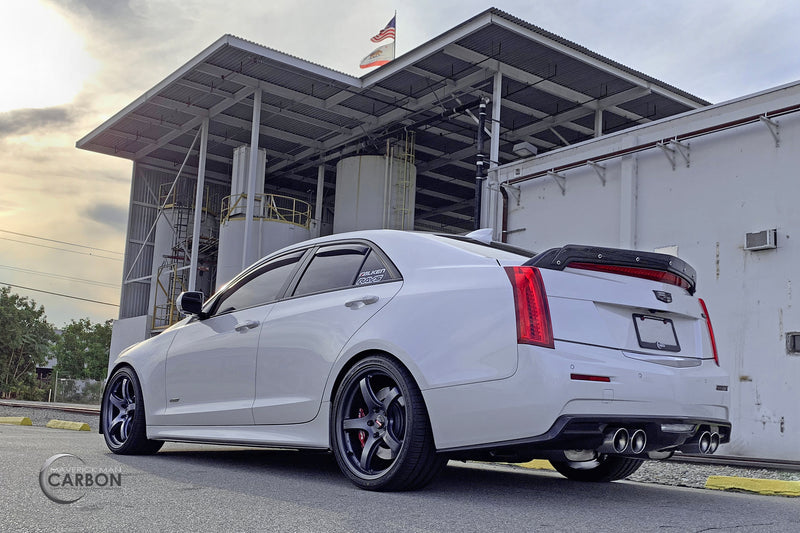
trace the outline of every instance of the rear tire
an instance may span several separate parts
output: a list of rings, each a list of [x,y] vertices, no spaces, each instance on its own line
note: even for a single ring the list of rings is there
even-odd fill
[[[104,392],[102,404],[101,427],[107,446],[113,453],[125,455],[144,454],[152,454],[158,451],[163,445],[163,441],[147,439],[144,403],[140,384],[135,372],[129,367],[120,367],[110,378]]]
[[[550,461],[554,468],[565,477],[571,480],[589,482],[609,482],[624,479],[633,474],[643,464],[643,460],[625,457],[601,455],[596,460],[582,462],[560,461]]]
[[[330,431],[331,444],[337,463],[344,474],[359,488],[377,491],[394,491],[418,489],[430,483],[448,460],[436,454],[430,423],[421,393],[408,370],[387,356],[375,355],[358,362],[346,374],[336,392],[332,408]]]

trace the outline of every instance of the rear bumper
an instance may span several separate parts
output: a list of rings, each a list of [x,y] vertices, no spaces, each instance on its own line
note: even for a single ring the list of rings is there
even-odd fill
[[[648,437],[648,451],[689,443],[698,430],[688,435],[662,434],[660,423],[682,423],[697,426],[716,426],[722,443],[730,439],[728,374],[712,361],[704,360],[697,367],[677,368],[629,358],[620,351],[557,341],[555,349],[520,345],[517,371],[511,378],[422,391],[428,408],[437,449],[441,451],[483,449],[527,443],[543,449],[545,441],[554,449],[596,449],[595,443],[609,426],[644,429]],[[571,379],[572,374],[610,376],[607,383]]]
[[[730,442],[731,425],[728,421],[720,420],[679,417],[649,417],[629,416],[563,415],[557,419],[550,429],[543,434],[532,437],[444,449],[439,452],[457,454],[461,452],[491,451],[501,455],[536,455],[543,451],[580,450],[594,450],[602,446],[606,433],[613,428],[624,428],[631,432],[640,429],[644,430],[647,436],[647,444],[640,454],[627,453],[622,455],[646,457],[648,452],[663,451],[670,451],[697,441],[704,431],[719,433],[721,443]],[[679,431],[665,431],[664,425],[692,425],[691,430]]]

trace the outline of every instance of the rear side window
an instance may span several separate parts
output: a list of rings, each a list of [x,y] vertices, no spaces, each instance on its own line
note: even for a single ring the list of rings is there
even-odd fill
[[[228,293],[223,295],[215,306],[216,310],[214,314],[229,312],[272,302],[279,298],[299,260],[305,252],[297,252],[292,254],[285,255],[272,260],[258,268],[237,283]]]
[[[366,285],[377,283],[391,279],[391,275],[375,251],[370,251],[368,255],[360,269],[355,281],[355,286]]]
[[[378,254],[367,245],[357,244],[346,244],[329,246],[320,248],[314,256],[300,279],[294,292],[294,296],[300,296],[308,294],[361,285],[367,285],[387,281],[393,278]]]

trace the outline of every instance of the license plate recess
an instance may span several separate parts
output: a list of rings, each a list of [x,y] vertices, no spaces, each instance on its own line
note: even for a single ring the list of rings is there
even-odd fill
[[[662,351],[677,352],[681,350],[672,319],[648,315],[638,314],[633,314],[633,319],[639,345],[643,348]]]

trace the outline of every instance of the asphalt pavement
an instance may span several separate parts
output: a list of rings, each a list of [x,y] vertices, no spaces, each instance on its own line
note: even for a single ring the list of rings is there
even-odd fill
[[[160,453],[152,456],[117,456],[109,453],[100,434],[0,424],[0,509],[0,531],[325,531],[416,531],[665,531],[794,531],[800,521],[800,506],[796,499],[673,487],[626,481],[604,484],[571,483],[556,473],[505,466],[451,463],[437,480],[425,490],[403,493],[374,493],[358,490],[343,477],[330,454],[167,443]],[[46,460],[59,453],[74,453],[87,467],[116,469],[122,471],[122,486],[89,491],[75,504],[57,504],[46,498],[39,485],[39,472]]]

